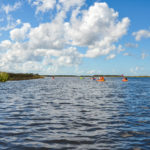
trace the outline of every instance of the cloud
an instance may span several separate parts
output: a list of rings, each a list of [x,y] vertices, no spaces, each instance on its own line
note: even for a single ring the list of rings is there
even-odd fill
[[[71,22],[69,22],[65,24],[68,37],[70,37],[72,46],[73,45],[82,46],[87,46],[88,48],[88,52],[84,55],[87,57],[96,57],[102,55],[107,55],[108,53],[116,48],[114,44],[112,44],[116,42],[125,34],[126,34],[129,23],[130,22],[128,18],[124,18],[119,23],[118,19],[117,21],[118,13],[116,12],[112,9],[110,9],[106,3],[95,3],[93,7],[92,5],[88,10],[82,12],[82,17],[77,17],[78,14],[74,15],[72,15]]]
[[[68,9],[71,7],[76,6],[76,5],[80,7],[82,6],[84,1],[72,1],[60,0],[59,3],[63,3],[64,7],[61,12],[57,14],[56,18],[50,23],[40,24],[39,27],[33,28],[32,28],[30,33],[29,36],[30,40],[30,44],[32,48],[36,48],[59,49],[63,49],[63,47],[69,44],[70,45],[76,46],[87,47],[88,51],[86,52],[85,57],[96,57],[100,55],[105,55],[109,54],[109,52],[116,49],[114,43],[118,41],[124,34],[126,34],[129,23],[129,19],[127,18],[123,18],[121,22],[117,21],[118,13],[116,12],[112,9],[110,9],[106,3],[95,3],[93,7],[92,5],[88,10],[80,11],[76,9],[72,12],[71,19],[70,21],[64,23],[64,19],[66,15],[63,11],[64,9]],[[77,16],[80,14],[80,17]]]
[[[84,73],[86,74],[91,75],[98,74],[99,74],[103,71],[97,70],[90,70],[86,72]]]
[[[73,8],[78,7],[79,9],[82,5],[83,7],[83,5],[85,1],[86,0],[59,0],[58,6],[59,5],[62,5],[63,9],[63,10],[68,11],[69,11],[70,8],[75,7]],[[62,6],[60,6],[60,7],[61,7]]]
[[[40,12],[44,13],[54,8],[56,3],[56,0],[34,0],[34,1],[32,0],[28,0],[29,3],[33,2],[32,3],[32,5],[36,6],[36,14],[38,14]]]
[[[130,53],[127,53],[127,52],[122,55],[127,56],[131,56],[135,57],[136,56]]]
[[[13,43],[10,41],[4,41],[0,43],[0,55],[1,59],[0,66],[1,70],[5,71],[6,70],[12,71],[12,72],[16,71],[25,72],[38,72],[38,69],[41,73],[44,72],[48,72],[45,70],[55,70],[62,66],[67,66],[69,67],[79,65],[81,62],[82,55],[78,52],[76,48],[72,47],[65,49],[64,49],[60,51],[56,50],[38,49],[30,49],[30,45],[29,47],[28,43],[21,43],[17,42]],[[5,48],[5,52],[1,57],[2,52],[1,49],[4,50]]]
[[[15,11],[21,7],[21,2],[17,2],[13,5],[8,5],[10,4],[6,5],[2,5],[2,10],[7,14],[10,12]]]
[[[138,46],[138,44],[130,43],[126,43],[125,46],[129,48],[137,48]]]
[[[24,23],[22,28],[20,28],[14,29],[10,31],[10,36],[11,40],[17,41],[21,41],[26,39],[27,35],[27,34],[29,31],[31,27],[29,23]]]
[[[21,24],[21,20],[18,18],[19,19],[14,19],[14,18],[11,14],[11,12],[13,12],[20,8],[21,8],[22,4],[21,2],[18,2],[14,3],[14,5],[8,5],[10,4],[4,5],[4,3],[1,7],[1,9],[2,15],[0,21],[1,22],[0,31],[6,31],[10,30],[14,28],[18,25]]]
[[[113,59],[117,56],[114,54],[112,54],[108,56],[107,57],[106,59],[108,60]]]
[[[12,46],[11,41],[7,40],[5,40],[1,42],[0,45],[0,50],[2,50],[11,48],[11,44]]]
[[[43,70],[42,67],[44,67],[37,62],[35,61],[29,61],[25,62],[22,66],[23,70],[23,72],[32,72],[34,69],[34,72],[39,72],[39,70]]]
[[[125,51],[125,50],[122,45],[119,45],[117,49],[118,53],[123,52],[121,51]]]
[[[40,49],[39,51],[35,51],[34,55],[37,56],[41,56],[45,59],[43,59],[43,63],[46,65],[52,65],[52,64],[56,66],[75,66],[80,64],[81,62],[82,55],[78,52],[76,48],[72,47],[66,49],[64,49],[60,51],[56,50],[52,50],[46,51],[48,50],[42,50]]]
[[[136,74],[141,74],[141,70],[142,71],[145,69],[142,67],[137,66],[134,68],[130,68],[130,72],[133,74],[138,75]]]
[[[59,4],[59,9],[53,20],[49,22],[39,24],[38,26],[33,27],[28,23],[23,23],[21,24],[21,20],[16,21],[16,23],[23,25],[19,28],[14,27],[10,32],[10,40],[0,42],[0,49],[6,50],[3,56],[0,55],[1,60],[0,65],[0,69],[6,70],[10,70],[28,71],[32,70],[33,72],[39,70],[45,72],[47,68],[47,70],[57,70],[60,66],[67,67],[75,66],[79,65],[84,57],[91,58],[97,57],[103,55],[108,55],[107,59],[111,59],[115,58],[115,54],[110,54],[110,52],[115,51],[122,50],[122,46],[116,46],[115,44],[122,36],[126,34],[130,21],[128,18],[124,18],[119,22],[118,16],[118,12],[116,12],[105,3],[96,3],[92,6],[91,6],[86,10],[81,9],[85,1],[83,0],[61,0],[57,1],[51,0],[42,0],[29,0],[28,2],[36,6],[36,13],[43,12],[43,13],[56,8]],[[70,16],[71,17],[67,18],[67,12],[71,10]],[[78,48],[82,49],[85,51],[83,55]],[[49,5],[45,5],[49,2],[51,2]]]
[[[40,12],[44,13],[50,11],[48,10],[52,10],[56,7],[58,11],[62,10],[66,12],[70,10],[71,8],[76,7],[80,8],[83,4],[84,5],[85,0],[57,0],[59,1],[55,0],[38,0],[32,1],[34,0],[28,0],[28,3],[34,5],[32,6],[36,6],[36,14],[38,14]]]
[[[41,49],[39,48],[46,49],[63,49],[63,48],[65,44],[64,32],[63,25],[61,22],[55,23],[57,22],[54,22],[50,23],[40,24],[39,27],[33,28],[31,30],[29,34],[29,39],[30,39],[29,43],[32,49]]]
[[[62,52],[61,56],[57,59],[57,62],[59,66],[71,66],[75,64],[75,65],[79,65],[81,61],[81,57],[80,52],[79,54],[75,48],[70,48],[68,49],[67,49],[63,51]]]
[[[140,41],[142,38],[150,38],[150,31],[146,30],[140,30],[136,32],[134,32],[131,34],[135,37],[136,41]]]

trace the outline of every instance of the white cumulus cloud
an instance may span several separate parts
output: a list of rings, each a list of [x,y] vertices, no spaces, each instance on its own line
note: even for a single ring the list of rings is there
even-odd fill
[[[23,28],[17,28],[10,31],[10,36],[11,40],[18,41],[24,40],[27,36],[27,34],[29,31],[31,27],[29,23],[24,23],[22,27]]]
[[[63,24],[61,23],[51,22],[53,23],[48,23],[42,24],[38,27],[34,28],[32,28],[29,34],[30,42],[31,49],[32,48],[37,49],[41,48],[41,49],[45,48],[46,49],[62,49],[64,47],[65,41],[64,37]]]
[[[32,27],[30,23],[22,23],[22,27],[18,28],[13,28],[10,32],[10,40],[5,40],[0,42],[0,49],[3,49],[3,55],[1,55],[1,50],[0,53],[0,70],[10,70],[28,71],[32,70],[36,72],[36,71],[55,70],[60,66],[67,66],[67,67],[79,65],[84,57],[89,57],[93,58],[102,55],[108,55],[107,59],[111,59],[115,58],[116,54],[110,54],[110,52],[123,48],[121,46],[117,47],[115,44],[122,36],[126,34],[130,21],[127,17],[119,21],[118,16],[119,14],[113,9],[108,7],[107,3],[96,3],[88,8],[88,10],[82,10],[81,8],[86,0],[58,0],[56,3],[56,0],[28,0],[31,4],[36,6],[36,13],[45,12],[55,8],[57,4],[60,5],[59,10],[55,15],[54,19],[49,22],[42,23],[34,27]],[[70,18],[67,18],[67,13],[71,8]],[[81,55],[79,48],[84,50],[85,52]],[[20,24],[21,20],[16,21],[16,23]],[[52,66],[56,66],[53,69]]]
[[[33,2],[32,3],[32,5],[36,6],[36,14],[40,12],[44,13],[54,8],[56,3],[56,0],[37,0],[31,1],[33,0],[28,0],[29,3]]]
[[[142,38],[150,38],[150,31],[146,30],[140,30],[136,32],[134,32],[131,34],[135,37],[136,41],[140,41]]]
[[[65,24],[66,30],[68,36],[71,40],[71,44],[79,46],[87,46],[88,50],[85,56],[88,57],[95,57],[101,55],[105,55],[116,48],[113,44],[113,43],[118,41],[122,36],[126,34],[128,27],[130,22],[128,18],[123,18],[122,21],[118,21],[118,13],[113,10],[114,9],[109,8],[107,4],[105,3],[95,3],[93,7],[92,5],[88,10],[82,12],[82,17],[77,17],[78,13],[75,15],[77,16],[73,15],[72,16],[71,22],[69,22]]]
[[[12,41],[6,40],[5,40],[1,42],[0,45],[0,51],[5,50],[6,50],[10,49],[12,45],[11,42]]]

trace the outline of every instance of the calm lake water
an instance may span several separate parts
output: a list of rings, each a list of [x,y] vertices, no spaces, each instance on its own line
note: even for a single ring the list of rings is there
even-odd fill
[[[11,81],[4,83],[0,83],[0,150],[58,150],[62,149],[67,150],[140,150],[150,150],[150,78],[129,78],[129,82],[122,82],[120,78],[106,78],[106,82],[100,82],[94,81],[88,78],[83,79],[75,78],[56,78],[53,80],[49,78],[42,79],[21,81]]]

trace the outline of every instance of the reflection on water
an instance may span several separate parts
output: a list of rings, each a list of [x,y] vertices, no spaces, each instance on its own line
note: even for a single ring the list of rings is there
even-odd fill
[[[63,149],[67,150],[76,149],[80,150],[89,149],[93,150],[106,149],[110,150],[122,149],[145,150],[150,149],[150,132],[149,128],[150,120],[150,78],[129,78],[129,82],[122,82],[120,78],[106,78],[106,82],[100,82],[94,81],[88,78],[81,80],[78,78],[56,78],[52,81],[50,77],[45,79],[18,81],[13,81],[4,83],[0,83],[0,149],[13,149],[17,150],[32,149],[36,149],[40,150],[47,149]]]

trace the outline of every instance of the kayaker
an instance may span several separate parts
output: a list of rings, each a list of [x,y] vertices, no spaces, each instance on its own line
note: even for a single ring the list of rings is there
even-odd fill
[[[125,81],[123,82],[128,81],[127,77],[123,77],[122,81]]]
[[[103,76],[98,78],[101,80],[104,80],[104,77]]]
[[[96,78],[94,77],[91,78],[94,80],[96,80]]]
[[[100,77],[99,78],[97,81],[105,81],[104,77],[102,76]]]

